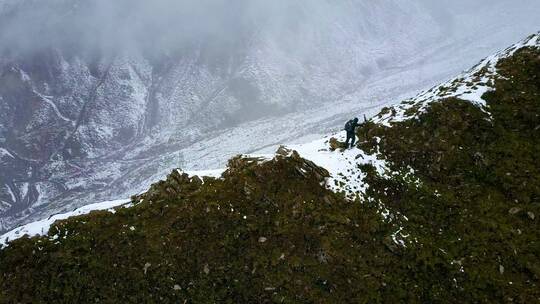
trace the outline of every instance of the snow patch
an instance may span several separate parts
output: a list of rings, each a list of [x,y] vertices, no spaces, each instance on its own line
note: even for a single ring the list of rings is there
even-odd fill
[[[21,80],[24,82],[30,82],[31,80],[31,79],[28,74],[24,71],[20,69],[19,72],[20,72]]]
[[[207,177],[220,178],[222,174],[226,169],[222,168],[222,169],[209,170],[193,171],[184,171],[180,170],[180,173],[185,173],[191,176]]]
[[[3,148],[0,148],[0,159],[4,158],[5,157],[15,158],[9,151]]]
[[[394,222],[398,224],[403,221],[408,221],[407,217],[396,211],[392,212],[380,201],[373,201],[373,198],[366,195],[368,184],[364,183],[364,179],[367,175],[359,168],[363,165],[372,165],[380,176],[387,177],[403,174],[405,178],[409,180],[418,187],[421,185],[421,181],[417,178],[413,169],[409,167],[407,172],[397,172],[390,169],[389,165],[384,159],[378,149],[371,155],[360,149],[355,148],[342,151],[330,151],[329,146],[329,142],[330,136],[322,139],[305,144],[290,146],[286,147],[297,151],[300,156],[315,163],[317,165],[325,169],[330,173],[330,177],[326,181],[326,187],[330,190],[337,193],[343,193],[347,199],[352,201],[361,199],[377,206],[378,212],[381,216],[383,220],[389,223]],[[391,235],[391,238],[396,245],[407,248],[407,244],[411,242],[409,235],[404,232],[404,228],[399,226],[399,229]],[[345,131],[333,135],[340,141],[344,141],[346,137]],[[376,142],[381,142],[378,138]]]
[[[415,97],[404,101],[401,104],[388,109],[385,113],[375,118],[375,122],[389,127],[393,123],[416,118],[421,114],[425,112],[431,103],[449,98],[457,98],[471,102],[489,114],[488,108],[486,102],[482,97],[486,92],[494,90],[494,81],[499,77],[496,66],[500,60],[510,57],[517,51],[526,47],[533,47],[540,48],[540,32],[526,39],[503,51],[488,57],[471,69],[452,79],[438,86],[426,91],[422,92]]]
[[[52,109],[57,116],[61,119],[67,122],[74,123],[74,121],[68,118],[61,113],[57,106],[51,99],[53,97],[49,96],[46,96],[41,94],[36,91],[34,91],[35,94],[41,98],[41,100],[48,104]]]
[[[342,151],[329,151],[329,137],[322,139],[306,144],[290,146],[288,148],[296,150],[300,156],[315,163],[317,165],[327,170],[331,174],[326,183],[327,188],[335,192],[340,192],[344,193],[348,199],[353,200],[364,194],[367,186],[363,181],[365,175],[359,168],[360,165],[370,164],[374,166],[379,174],[384,175],[390,172],[386,163],[382,158],[377,157],[377,153],[372,155],[367,154],[362,150],[355,148]],[[344,141],[346,137],[345,131],[335,136],[339,141]]]
[[[0,237],[0,248],[7,247],[9,242],[20,238],[26,235],[30,237],[47,235],[51,226],[57,221],[66,219],[75,216],[87,214],[93,211],[103,210],[107,210],[125,205],[131,201],[127,199],[110,201],[88,205],[67,213],[59,214],[55,215],[43,220],[31,223],[15,229],[1,236]]]
[[[14,194],[12,189],[11,186],[7,185],[6,186],[7,191],[11,198],[12,203],[17,201],[15,194]]]

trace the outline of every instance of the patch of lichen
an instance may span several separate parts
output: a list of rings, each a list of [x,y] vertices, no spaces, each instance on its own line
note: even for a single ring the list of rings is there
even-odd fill
[[[443,299],[454,290],[459,290],[452,302],[537,302],[540,297],[540,237],[538,219],[540,209],[540,50],[526,47],[497,65],[499,76],[494,82],[495,90],[484,95],[490,115],[468,102],[453,98],[434,103],[417,119],[403,121],[388,127],[371,123],[357,131],[368,138],[358,145],[366,151],[379,151],[389,162],[392,169],[398,172],[413,170],[421,183],[409,182],[400,175],[381,178],[375,170],[363,169],[368,173],[365,181],[370,185],[367,194],[373,201],[380,201],[393,212],[399,212],[410,220],[400,222],[406,232],[417,238],[409,245],[413,249],[403,252],[412,263],[429,267],[440,266],[439,272],[445,274],[437,280],[446,291],[441,290],[429,294],[428,299]]]
[[[25,238],[12,242],[8,248],[0,251],[0,303],[84,303],[95,302],[118,303],[181,303],[185,301],[193,303],[302,302],[332,303],[337,302],[375,302],[383,299],[399,301],[399,297],[389,289],[398,260],[383,244],[383,236],[388,235],[391,227],[380,222],[375,209],[346,201],[320,185],[329,173],[293,153],[267,162],[239,157],[232,159],[223,179],[208,179],[203,182],[174,172],[164,181],[154,185],[147,194],[133,199],[138,204],[131,208],[118,208],[115,213],[97,212],[55,223],[50,232],[57,237]]]

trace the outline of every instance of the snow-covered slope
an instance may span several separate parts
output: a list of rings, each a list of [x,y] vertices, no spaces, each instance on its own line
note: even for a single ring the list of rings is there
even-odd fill
[[[497,73],[497,63],[501,60],[511,56],[520,49],[530,47],[540,49],[540,32],[513,45],[505,50],[488,57],[469,70],[450,80],[421,93],[415,97],[408,99],[397,105],[384,109],[370,120],[375,123],[391,127],[392,123],[416,118],[425,111],[430,104],[453,97],[468,101],[489,113],[489,108],[482,98],[483,94],[494,89],[494,80],[501,76]],[[301,156],[328,170],[332,176],[329,180],[328,185],[333,191],[344,192],[349,198],[354,199],[356,194],[361,195],[366,186],[361,183],[363,176],[359,166],[368,163],[374,166],[381,175],[392,174],[384,160],[384,156],[377,152],[371,156],[361,150],[353,149],[342,151],[329,151],[329,142],[331,135],[323,139],[307,144],[290,146],[290,148],[298,151]],[[342,132],[331,136],[341,141],[345,141],[345,134]],[[411,168],[411,176],[415,175]]]
[[[540,32],[539,32],[500,52],[490,56],[483,60],[471,69],[452,79],[438,86],[432,88],[419,94],[415,97],[405,100],[399,105],[391,107],[386,113],[378,116],[376,122],[389,125],[393,122],[397,122],[413,118],[424,112],[426,108],[430,103],[447,98],[457,98],[468,101],[480,107],[487,112],[489,112],[485,101],[482,97],[486,92],[494,90],[494,81],[498,76],[496,66],[500,60],[510,57],[518,50],[527,47],[531,47],[540,48]]]
[[[344,132],[277,149],[270,147],[230,159],[227,170],[217,178],[200,178],[175,170],[141,194],[132,197],[133,208],[123,202],[108,202],[75,211],[75,216],[94,208],[106,210],[50,224],[53,219],[71,216],[66,214],[20,228],[1,238],[0,255],[1,288],[8,302],[45,302],[51,298],[74,302],[80,299],[105,302],[139,302],[210,298],[224,302],[245,299],[256,302],[288,301],[329,302],[352,299],[362,302],[439,302],[443,303],[510,302],[531,303],[540,298],[538,283],[539,250],[533,245],[540,241],[538,230],[540,175],[537,149],[540,145],[540,56],[539,33],[487,59],[471,70],[404,103],[383,109],[358,128],[359,143],[353,148],[341,150]],[[48,236],[9,242],[25,233]],[[259,142],[270,139],[251,135],[236,128],[237,133]],[[215,145],[216,153],[222,146],[234,150],[233,140]],[[219,176],[222,170],[211,170],[198,174]],[[3,158],[13,158],[13,152],[0,151]],[[317,129],[317,117],[307,122]],[[260,154],[269,149],[272,154]]]
[[[540,33],[533,35],[505,50],[483,60],[472,69],[446,82],[383,112],[388,113],[373,117],[372,121],[379,124],[390,126],[396,122],[417,117],[432,103],[451,97],[456,97],[470,102],[489,113],[489,109],[482,99],[483,93],[493,89],[493,82],[498,76],[496,66],[499,61],[513,55],[517,50],[528,47],[540,48]],[[399,173],[391,170],[385,160],[384,155],[377,151],[371,155],[358,148],[343,150],[331,151],[329,142],[332,137],[340,141],[345,141],[345,135],[343,131],[303,144],[294,144],[284,147],[288,151],[297,151],[300,156],[327,170],[330,175],[326,182],[328,189],[338,193],[343,193],[348,200],[365,199],[366,190],[369,185],[363,183],[365,173],[359,168],[367,164],[372,165],[381,177]],[[43,220],[25,225],[0,236],[0,247],[8,243],[6,242],[25,236],[47,235],[50,226],[57,220],[88,213],[94,210],[109,210],[114,213],[114,208],[119,206],[128,207],[128,200],[119,200],[88,205],[70,212],[55,215]],[[191,171],[185,172],[191,176],[208,176],[219,178],[226,169],[216,169],[201,171]],[[396,244],[405,245],[406,234],[400,229],[393,235],[393,239]],[[263,159],[273,159],[273,154],[252,154],[247,156]],[[380,203],[378,207],[381,215],[386,218],[390,215],[388,209]],[[418,183],[413,169],[409,168],[405,176]],[[0,157],[13,157],[7,150],[0,150]]]
[[[220,167],[234,154],[273,149],[282,142],[302,142],[332,131],[353,113],[373,114],[381,107],[410,96],[445,79],[497,49],[538,28],[539,3],[529,1],[518,4],[501,1],[450,4],[442,11],[427,1],[406,2],[386,0],[375,3],[371,1],[349,1],[338,8],[320,9],[325,1],[304,1],[294,7],[291,20],[281,20],[279,25],[263,22],[246,26],[234,44],[224,46],[214,39],[189,41],[179,52],[168,51],[149,54],[130,45],[111,52],[82,52],[61,46],[41,46],[37,52],[5,53],[0,58],[0,147],[5,153],[0,158],[0,231],[6,231],[18,225],[94,202],[122,198],[141,191],[176,167],[192,170]],[[46,1],[30,1],[30,12],[58,10],[58,16],[50,20],[60,20],[65,12],[86,18],[84,8],[73,4],[71,0],[51,0],[52,6]],[[16,29],[25,28],[24,23],[10,22],[10,18],[3,18],[1,41],[12,41]],[[20,1],[5,1],[3,10],[12,9]]]

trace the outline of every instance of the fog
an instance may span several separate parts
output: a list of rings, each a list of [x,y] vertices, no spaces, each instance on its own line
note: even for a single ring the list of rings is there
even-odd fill
[[[219,43],[233,44],[245,38],[246,33],[260,30],[273,31],[276,37],[282,37],[282,31],[289,31],[302,23],[315,24],[323,28],[328,20],[333,16],[346,13],[342,6],[332,5],[325,1],[314,0],[299,2],[284,0],[273,1],[259,0],[151,0],[94,0],[90,1],[74,0],[26,0],[7,4],[0,17],[0,38],[2,50],[8,49],[25,52],[37,51],[50,47],[61,47],[71,49],[94,49],[111,50],[117,48],[141,48],[145,50],[163,50],[179,48],[189,44],[205,42],[209,40]],[[329,17],[325,20],[316,13],[322,11]],[[317,16],[317,19],[308,20],[311,16]]]
[[[323,31],[335,20],[354,20],[362,17],[352,7],[364,2],[365,6],[378,4],[368,4],[369,1],[353,0],[334,1],[326,0],[233,0],[69,0],[12,0],[5,3],[0,19],[0,42],[3,50],[10,49],[19,52],[32,52],[53,46],[71,49],[95,49],[110,50],[118,48],[135,48],[153,51],[180,48],[188,44],[212,41],[218,46],[223,43],[234,44],[245,38],[247,34],[256,31],[271,32],[273,37],[283,43],[298,40],[289,35],[296,33],[299,28],[307,26]],[[451,16],[453,11],[471,9],[485,4],[494,5],[505,0],[491,1],[484,0],[470,1],[446,1],[418,0],[410,4],[428,6],[440,23],[452,23]],[[383,7],[386,2],[402,5],[397,1],[378,1]]]

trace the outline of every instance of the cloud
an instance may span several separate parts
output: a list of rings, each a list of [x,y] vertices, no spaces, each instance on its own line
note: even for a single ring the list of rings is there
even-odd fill
[[[178,0],[3,0],[4,8],[0,0],[0,52],[9,52],[13,54],[22,54],[38,52],[52,47],[79,54],[134,49],[159,55],[170,52],[182,51],[187,47],[204,45],[204,50],[214,55],[221,55],[231,50],[238,52],[249,45],[249,39],[263,39],[288,52],[297,52],[299,57],[310,58],[310,52],[316,52],[335,43],[348,43],[344,41],[334,41],[342,26],[351,32],[349,36],[358,41],[378,41],[382,43],[394,41],[400,32],[407,32],[410,37],[423,36],[418,31],[435,31],[440,28],[440,36],[449,35],[461,28],[454,18],[465,13],[482,15],[483,9],[507,3],[503,0],[442,0],[438,1],[428,0],[405,1],[399,0]],[[423,19],[424,23],[417,21]]]
[[[273,0],[147,0],[21,0],[5,8],[0,16],[0,36],[1,48],[19,52],[37,51],[50,47],[109,50],[133,47],[152,50],[178,48],[190,44],[211,41],[219,43],[234,43],[245,38],[249,32],[259,30],[274,31],[277,37],[281,31],[293,29],[309,16],[321,11],[328,13],[335,10],[336,6],[322,0],[303,1]],[[316,24],[321,24],[325,21],[320,19]]]

